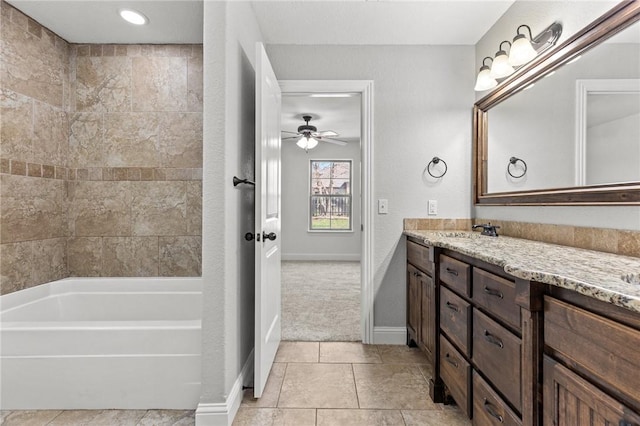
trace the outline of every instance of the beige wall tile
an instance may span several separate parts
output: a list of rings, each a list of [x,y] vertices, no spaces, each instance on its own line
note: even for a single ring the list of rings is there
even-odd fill
[[[75,113],[70,116],[69,137],[68,143],[69,145],[68,166],[73,167],[96,167],[106,165],[107,152],[104,141],[104,130],[103,115],[98,113]]]
[[[70,199],[69,211],[70,229],[72,236],[131,236],[131,198],[129,182],[95,181],[77,181],[73,195]]]
[[[33,100],[10,90],[3,88],[0,91],[0,154],[3,158],[27,161],[32,159],[31,151],[33,136]]]
[[[36,285],[61,279],[67,276],[66,242],[67,238],[57,238],[44,240],[34,242],[33,249],[33,278],[32,285]]]
[[[132,92],[133,96],[132,105],[134,111],[187,111],[187,58],[177,57],[134,57],[132,61]]]
[[[77,57],[76,82],[76,109],[80,112],[112,112],[131,111],[131,59],[126,57],[102,57],[90,56],[90,57]],[[95,44],[92,48],[92,55],[94,50]]]
[[[201,276],[201,237],[183,236],[176,237],[159,237],[159,276]]]
[[[33,162],[37,162],[62,166],[66,165],[68,153],[68,136],[69,130],[67,117],[67,113],[60,109],[41,102],[34,102],[33,129],[33,139],[32,156]]]
[[[201,113],[166,113],[161,115],[159,137],[160,145],[160,166],[165,167],[196,168],[202,167],[203,122]]]
[[[186,230],[186,235],[202,235],[202,182],[199,181],[186,182],[187,194],[187,208],[186,213],[187,217]]]
[[[137,277],[152,276],[158,276],[158,256],[159,252],[158,241],[158,237],[104,237],[102,243],[102,276],[133,276]]]
[[[3,244],[0,245],[0,294],[6,294],[29,287],[32,280],[33,253],[32,249],[33,241],[24,242]]]
[[[132,200],[131,204],[132,216],[132,235],[142,236],[149,235],[185,235],[187,227],[186,216],[187,205],[186,182],[149,182],[141,181],[139,182],[131,182]]]
[[[618,238],[618,254],[636,257],[640,257],[640,232],[634,231],[619,231]]]
[[[69,238],[67,242],[67,247],[68,275],[74,277],[92,277],[99,276],[102,268],[102,238],[98,237],[80,237],[78,238]]]
[[[11,170],[11,174],[15,175],[24,176],[27,174],[27,163],[22,161],[12,160],[11,161],[10,165]]]
[[[22,26],[14,23],[10,23],[5,20],[0,29],[3,42],[0,59],[3,65],[0,69],[0,77],[3,87],[22,94],[42,101],[61,108],[63,104],[63,83],[64,69],[66,57],[61,56],[51,43],[48,37],[39,38],[28,32],[27,23]]]
[[[159,163],[158,141],[159,123],[159,116],[154,113],[111,113],[105,115],[105,125],[104,148],[106,152],[106,157],[102,166],[113,167],[157,167]]]
[[[188,70],[187,81],[187,86],[188,90],[187,97],[187,111],[198,112],[203,111],[203,62],[202,51],[199,51],[196,56],[189,58],[187,66]]]
[[[65,193],[66,193],[64,181],[8,175],[0,175],[0,182],[2,189],[0,196],[1,227],[2,243],[61,237],[67,236],[67,222]]]

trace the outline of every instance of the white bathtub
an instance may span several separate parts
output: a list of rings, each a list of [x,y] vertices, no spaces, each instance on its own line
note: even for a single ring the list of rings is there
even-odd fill
[[[0,297],[0,408],[4,410],[23,409],[162,409],[194,409],[199,401],[201,373],[202,278],[69,278],[9,294]]]

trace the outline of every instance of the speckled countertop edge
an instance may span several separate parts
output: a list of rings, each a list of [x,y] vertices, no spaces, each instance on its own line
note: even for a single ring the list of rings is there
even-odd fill
[[[502,236],[496,237],[482,236],[475,232],[469,239],[469,232],[459,231],[443,231],[405,230],[404,234],[424,241],[426,244],[453,250],[503,268],[505,272],[515,277],[548,284],[572,290],[587,296],[640,313],[640,283],[629,283],[622,280],[622,276],[640,276],[640,259],[636,258],[516,238]]]

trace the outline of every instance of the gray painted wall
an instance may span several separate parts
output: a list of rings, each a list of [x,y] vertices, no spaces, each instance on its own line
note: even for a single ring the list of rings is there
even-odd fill
[[[493,56],[502,40],[512,39],[518,26],[522,24],[530,25],[534,36],[554,21],[560,21],[563,25],[563,33],[559,41],[563,41],[618,3],[618,0],[605,0],[601,1],[570,2],[544,1],[516,1],[475,46],[475,73],[479,69],[483,58],[487,56]],[[516,221],[611,228],[636,230],[640,228],[640,206],[616,206],[612,207],[598,206],[547,206],[539,207],[517,206],[473,206],[474,217]],[[487,93],[482,92],[475,95],[478,100]]]
[[[360,212],[360,143],[351,142],[344,146],[320,142],[318,146],[307,153],[295,145],[294,141],[284,142],[282,148],[282,260],[360,260],[361,249]],[[309,160],[352,160],[352,214],[353,220],[351,232],[308,232],[309,184]]]
[[[375,215],[374,230],[374,322],[375,326],[401,327],[405,325],[405,283],[406,265],[404,241],[402,236],[403,218],[426,216],[428,199],[436,199],[439,203],[438,217],[469,218],[471,193],[471,107],[474,101],[473,46],[319,46],[269,45],[267,50],[278,79],[311,80],[374,80],[374,198],[389,199],[389,215]],[[423,171],[430,159],[436,155],[446,160],[449,167],[447,175],[439,181],[424,177]],[[323,60],[304,60],[304,58],[323,58]]]

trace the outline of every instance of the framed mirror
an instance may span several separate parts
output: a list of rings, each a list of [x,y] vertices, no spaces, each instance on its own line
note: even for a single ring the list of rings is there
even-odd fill
[[[545,52],[522,67],[474,105],[473,135],[474,147],[475,203],[481,205],[640,205],[640,1],[624,1],[554,49]]]

